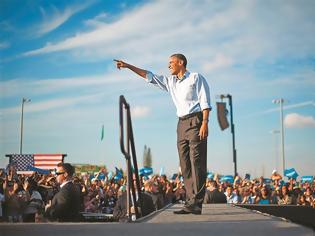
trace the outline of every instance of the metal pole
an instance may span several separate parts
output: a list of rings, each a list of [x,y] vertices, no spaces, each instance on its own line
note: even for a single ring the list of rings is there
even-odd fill
[[[228,94],[227,96],[229,100],[230,110],[231,127],[232,139],[233,158],[234,166],[234,176],[238,175],[237,174],[237,155],[235,145],[235,129],[233,119],[233,110],[232,99],[232,95]]]
[[[284,143],[284,132],[283,115],[283,105],[284,99],[280,98],[280,116],[281,132],[281,144],[282,160],[283,173],[284,175],[285,167],[285,160]]]
[[[20,130],[20,154],[22,154],[23,136],[23,118],[24,108],[24,104],[26,100],[25,98],[22,98],[22,104],[21,115]]]
[[[278,139],[277,135],[281,133],[280,132],[279,130],[272,129],[274,130],[271,130],[270,132],[273,136],[274,147],[275,161],[275,168],[273,169],[279,170],[279,154]]]
[[[20,132],[20,154],[22,154],[23,138],[23,128],[24,112],[24,104],[31,101],[31,99],[22,98],[22,102],[21,117]]]

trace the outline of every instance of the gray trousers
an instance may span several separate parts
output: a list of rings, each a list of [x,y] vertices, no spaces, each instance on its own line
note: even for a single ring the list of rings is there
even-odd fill
[[[205,193],[205,185],[207,173],[207,139],[200,140],[199,133],[202,122],[203,117],[201,112],[198,113],[195,113],[191,116],[187,118],[179,118],[177,129],[177,144],[180,162],[181,169],[184,181],[186,192],[186,205],[197,205],[201,208]]]

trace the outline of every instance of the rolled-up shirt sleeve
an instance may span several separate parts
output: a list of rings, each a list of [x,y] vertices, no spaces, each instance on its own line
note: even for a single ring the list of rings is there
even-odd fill
[[[159,88],[165,91],[169,92],[168,81],[167,77],[162,75],[156,75],[149,71],[147,71],[146,77],[146,81],[149,83],[153,84]]]
[[[210,91],[209,86],[205,78],[200,75],[198,76],[197,85],[197,90],[198,98],[201,110],[210,109],[210,110],[212,109],[211,105],[210,96]]]

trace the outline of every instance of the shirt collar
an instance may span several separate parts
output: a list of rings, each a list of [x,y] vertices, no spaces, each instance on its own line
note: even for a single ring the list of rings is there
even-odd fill
[[[178,76],[176,76],[176,80],[178,81],[182,81],[187,78],[189,77],[190,73],[187,69],[186,71],[183,76],[184,77],[178,78]]]
[[[68,183],[72,181],[69,181],[71,180],[67,181],[63,183],[60,185],[60,189],[66,185]]]

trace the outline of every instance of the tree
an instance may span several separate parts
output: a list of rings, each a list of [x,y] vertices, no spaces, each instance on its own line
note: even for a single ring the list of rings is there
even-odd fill
[[[143,167],[150,167],[151,169],[152,165],[152,157],[151,150],[149,147],[148,149],[146,145],[144,146],[143,161]]]

